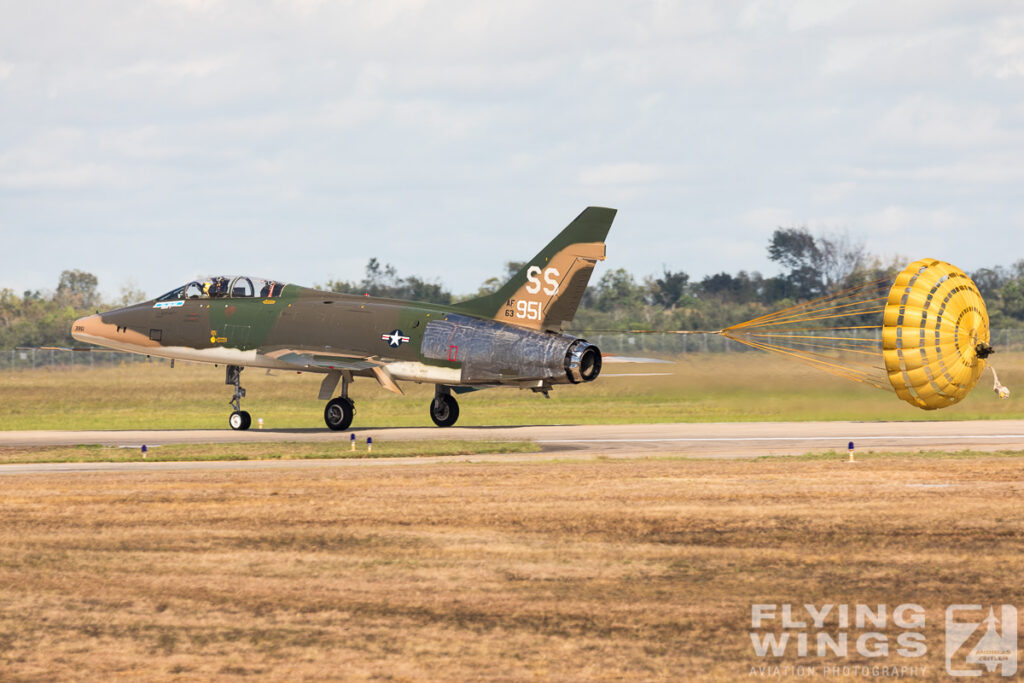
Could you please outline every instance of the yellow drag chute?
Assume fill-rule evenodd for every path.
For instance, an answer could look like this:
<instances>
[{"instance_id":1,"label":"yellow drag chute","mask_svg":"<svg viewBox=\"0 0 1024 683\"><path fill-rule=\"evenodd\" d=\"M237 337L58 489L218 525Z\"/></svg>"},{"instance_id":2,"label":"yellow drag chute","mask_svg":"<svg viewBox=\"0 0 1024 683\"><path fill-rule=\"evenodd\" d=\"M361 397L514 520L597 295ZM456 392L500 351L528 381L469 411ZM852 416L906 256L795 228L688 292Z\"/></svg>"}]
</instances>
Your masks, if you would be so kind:
<instances>
[{"instance_id":1,"label":"yellow drag chute","mask_svg":"<svg viewBox=\"0 0 1024 683\"><path fill-rule=\"evenodd\" d=\"M718 334L752 347L792 358L836 375L896 392L902 400L928 411L949 406L961 401L977 384L993 350L989 343L989 321L984 301L975 283L961 269L939 260L925 259L913 262L895 278L869 282L716 331L672 331L676 334ZM994 389L1001 398L1009 397L1009 390L1000 384L993 369Z\"/></svg>"},{"instance_id":2,"label":"yellow drag chute","mask_svg":"<svg viewBox=\"0 0 1024 683\"><path fill-rule=\"evenodd\" d=\"M882 354L889 380L899 397L910 404L929 410L949 406L961 400L974 388L986 366L986 359L992 351L989 341L989 321L984 301L974 282L959 268L939 260L925 259L911 264L899 274L891 288L884 308L882 330Z\"/></svg>"}]
</instances>

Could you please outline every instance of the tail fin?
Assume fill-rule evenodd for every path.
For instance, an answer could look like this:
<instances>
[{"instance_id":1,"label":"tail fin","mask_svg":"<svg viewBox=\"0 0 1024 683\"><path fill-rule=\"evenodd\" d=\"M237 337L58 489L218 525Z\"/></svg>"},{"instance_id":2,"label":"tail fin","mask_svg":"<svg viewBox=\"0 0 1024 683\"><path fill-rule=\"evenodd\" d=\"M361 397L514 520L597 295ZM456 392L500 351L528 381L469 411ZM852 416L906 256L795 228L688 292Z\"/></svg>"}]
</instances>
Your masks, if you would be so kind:
<instances>
[{"instance_id":1,"label":"tail fin","mask_svg":"<svg viewBox=\"0 0 1024 683\"><path fill-rule=\"evenodd\" d=\"M460 303L455 306L469 314L518 325L532 329L560 331L563 324L572 321L596 263L605 258L605 240L617 211L609 208L588 207L496 293Z\"/></svg>"}]
</instances>

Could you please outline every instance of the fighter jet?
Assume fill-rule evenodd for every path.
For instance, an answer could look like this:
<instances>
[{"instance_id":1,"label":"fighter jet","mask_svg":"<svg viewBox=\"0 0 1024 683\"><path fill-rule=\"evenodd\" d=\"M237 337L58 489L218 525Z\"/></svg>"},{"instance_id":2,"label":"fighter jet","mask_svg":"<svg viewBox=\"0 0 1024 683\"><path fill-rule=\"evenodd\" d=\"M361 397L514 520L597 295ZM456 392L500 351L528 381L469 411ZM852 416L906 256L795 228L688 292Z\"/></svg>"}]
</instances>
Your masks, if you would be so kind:
<instances>
[{"instance_id":1,"label":"fighter jet","mask_svg":"<svg viewBox=\"0 0 1024 683\"><path fill-rule=\"evenodd\" d=\"M401 394L400 382L431 383L436 390L428 412L438 427L454 426L460 412L454 393L501 386L524 388L547 395L553 385L591 382L601 373L602 355L594 344L561 331L575 314L596 263L605 259L605 239L616 214L614 208L588 207L494 294L448 306L329 292L257 277L220 275L197 278L153 300L75 320L73 338L117 350L167 358L226 365L226 384L234 386L229 424L233 430L249 429L252 416L240 406L246 394L239 381L243 368L250 367L323 373L318 399L327 401L323 420L332 431L350 427L356 410L348 389L355 377L373 377L383 388ZM333 397L340 382L340 396Z\"/></svg>"}]
</instances>

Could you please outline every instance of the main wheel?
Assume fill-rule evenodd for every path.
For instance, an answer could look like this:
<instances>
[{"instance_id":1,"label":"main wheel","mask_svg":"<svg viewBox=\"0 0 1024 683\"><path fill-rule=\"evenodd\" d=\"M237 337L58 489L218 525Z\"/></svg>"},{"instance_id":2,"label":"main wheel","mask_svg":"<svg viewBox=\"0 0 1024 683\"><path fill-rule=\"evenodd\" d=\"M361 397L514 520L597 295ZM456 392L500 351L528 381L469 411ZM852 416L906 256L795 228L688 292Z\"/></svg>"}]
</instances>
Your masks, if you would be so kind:
<instances>
[{"instance_id":1,"label":"main wheel","mask_svg":"<svg viewBox=\"0 0 1024 683\"><path fill-rule=\"evenodd\" d=\"M236 411L231 413L229 420L230 427L234 430L247 430L251 424L251 415L246 411Z\"/></svg>"},{"instance_id":2,"label":"main wheel","mask_svg":"<svg viewBox=\"0 0 1024 683\"><path fill-rule=\"evenodd\" d=\"M348 428L351 424L355 411L354 404L349 398L339 397L328 402L325 407L324 414L324 419L327 427L332 430L337 431L342 431Z\"/></svg>"},{"instance_id":3,"label":"main wheel","mask_svg":"<svg viewBox=\"0 0 1024 683\"><path fill-rule=\"evenodd\" d=\"M459 407L455 398L449 394L437 394L430 405L430 414L433 421L438 427L448 427L454 425L459 416Z\"/></svg>"}]
</instances>

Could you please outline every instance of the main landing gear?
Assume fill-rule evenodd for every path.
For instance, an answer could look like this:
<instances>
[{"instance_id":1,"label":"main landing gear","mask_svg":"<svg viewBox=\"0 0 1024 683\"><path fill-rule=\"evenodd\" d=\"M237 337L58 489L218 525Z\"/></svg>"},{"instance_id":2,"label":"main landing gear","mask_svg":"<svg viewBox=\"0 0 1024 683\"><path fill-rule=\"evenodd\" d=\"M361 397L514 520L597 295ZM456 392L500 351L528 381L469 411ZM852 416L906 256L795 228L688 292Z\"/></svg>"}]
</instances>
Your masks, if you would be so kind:
<instances>
[{"instance_id":1,"label":"main landing gear","mask_svg":"<svg viewBox=\"0 0 1024 683\"><path fill-rule=\"evenodd\" d=\"M229 418L229 424L233 430L245 430L249 428L251 424L251 415L246 411L241 410L240 401L246 394L245 389L240 386L240 373L244 368L240 366L228 365L226 369L225 384L229 385L233 385L235 390L230 405L234 409Z\"/></svg>"},{"instance_id":2,"label":"main landing gear","mask_svg":"<svg viewBox=\"0 0 1024 683\"><path fill-rule=\"evenodd\" d=\"M355 413L354 402L348 397L348 387L351 377L341 377L341 395L328 401L324 410L324 420L327 427L334 431L344 431L350 427ZM435 395L430 405L430 415L434 423L440 427L448 427L454 425L459 416L459 406L449 387L438 384L435 388ZM323 398L333 393L334 385L337 380L331 379L322 386Z\"/></svg>"},{"instance_id":3,"label":"main landing gear","mask_svg":"<svg viewBox=\"0 0 1024 683\"><path fill-rule=\"evenodd\" d=\"M448 427L454 425L459 416L459 407L455 397L451 395L450 387L442 385L435 385L435 396L430 405L430 415L434 423L440 427Z\"/></svg>"},{"instance_id":4,"label":"main landing gear","mask_svg":"<svg viewBox=\"0 0 1024 683\"><path fill-rule=\"evenodd\" d=\"M324 420L327 427L334 431L344 431L351 425L355 412L354 402L348 397L348 385L350 380L343 376L341 379L342 388L340 396L331 400L326 404L324 412Z\"/></svg>"}]
</instances>

